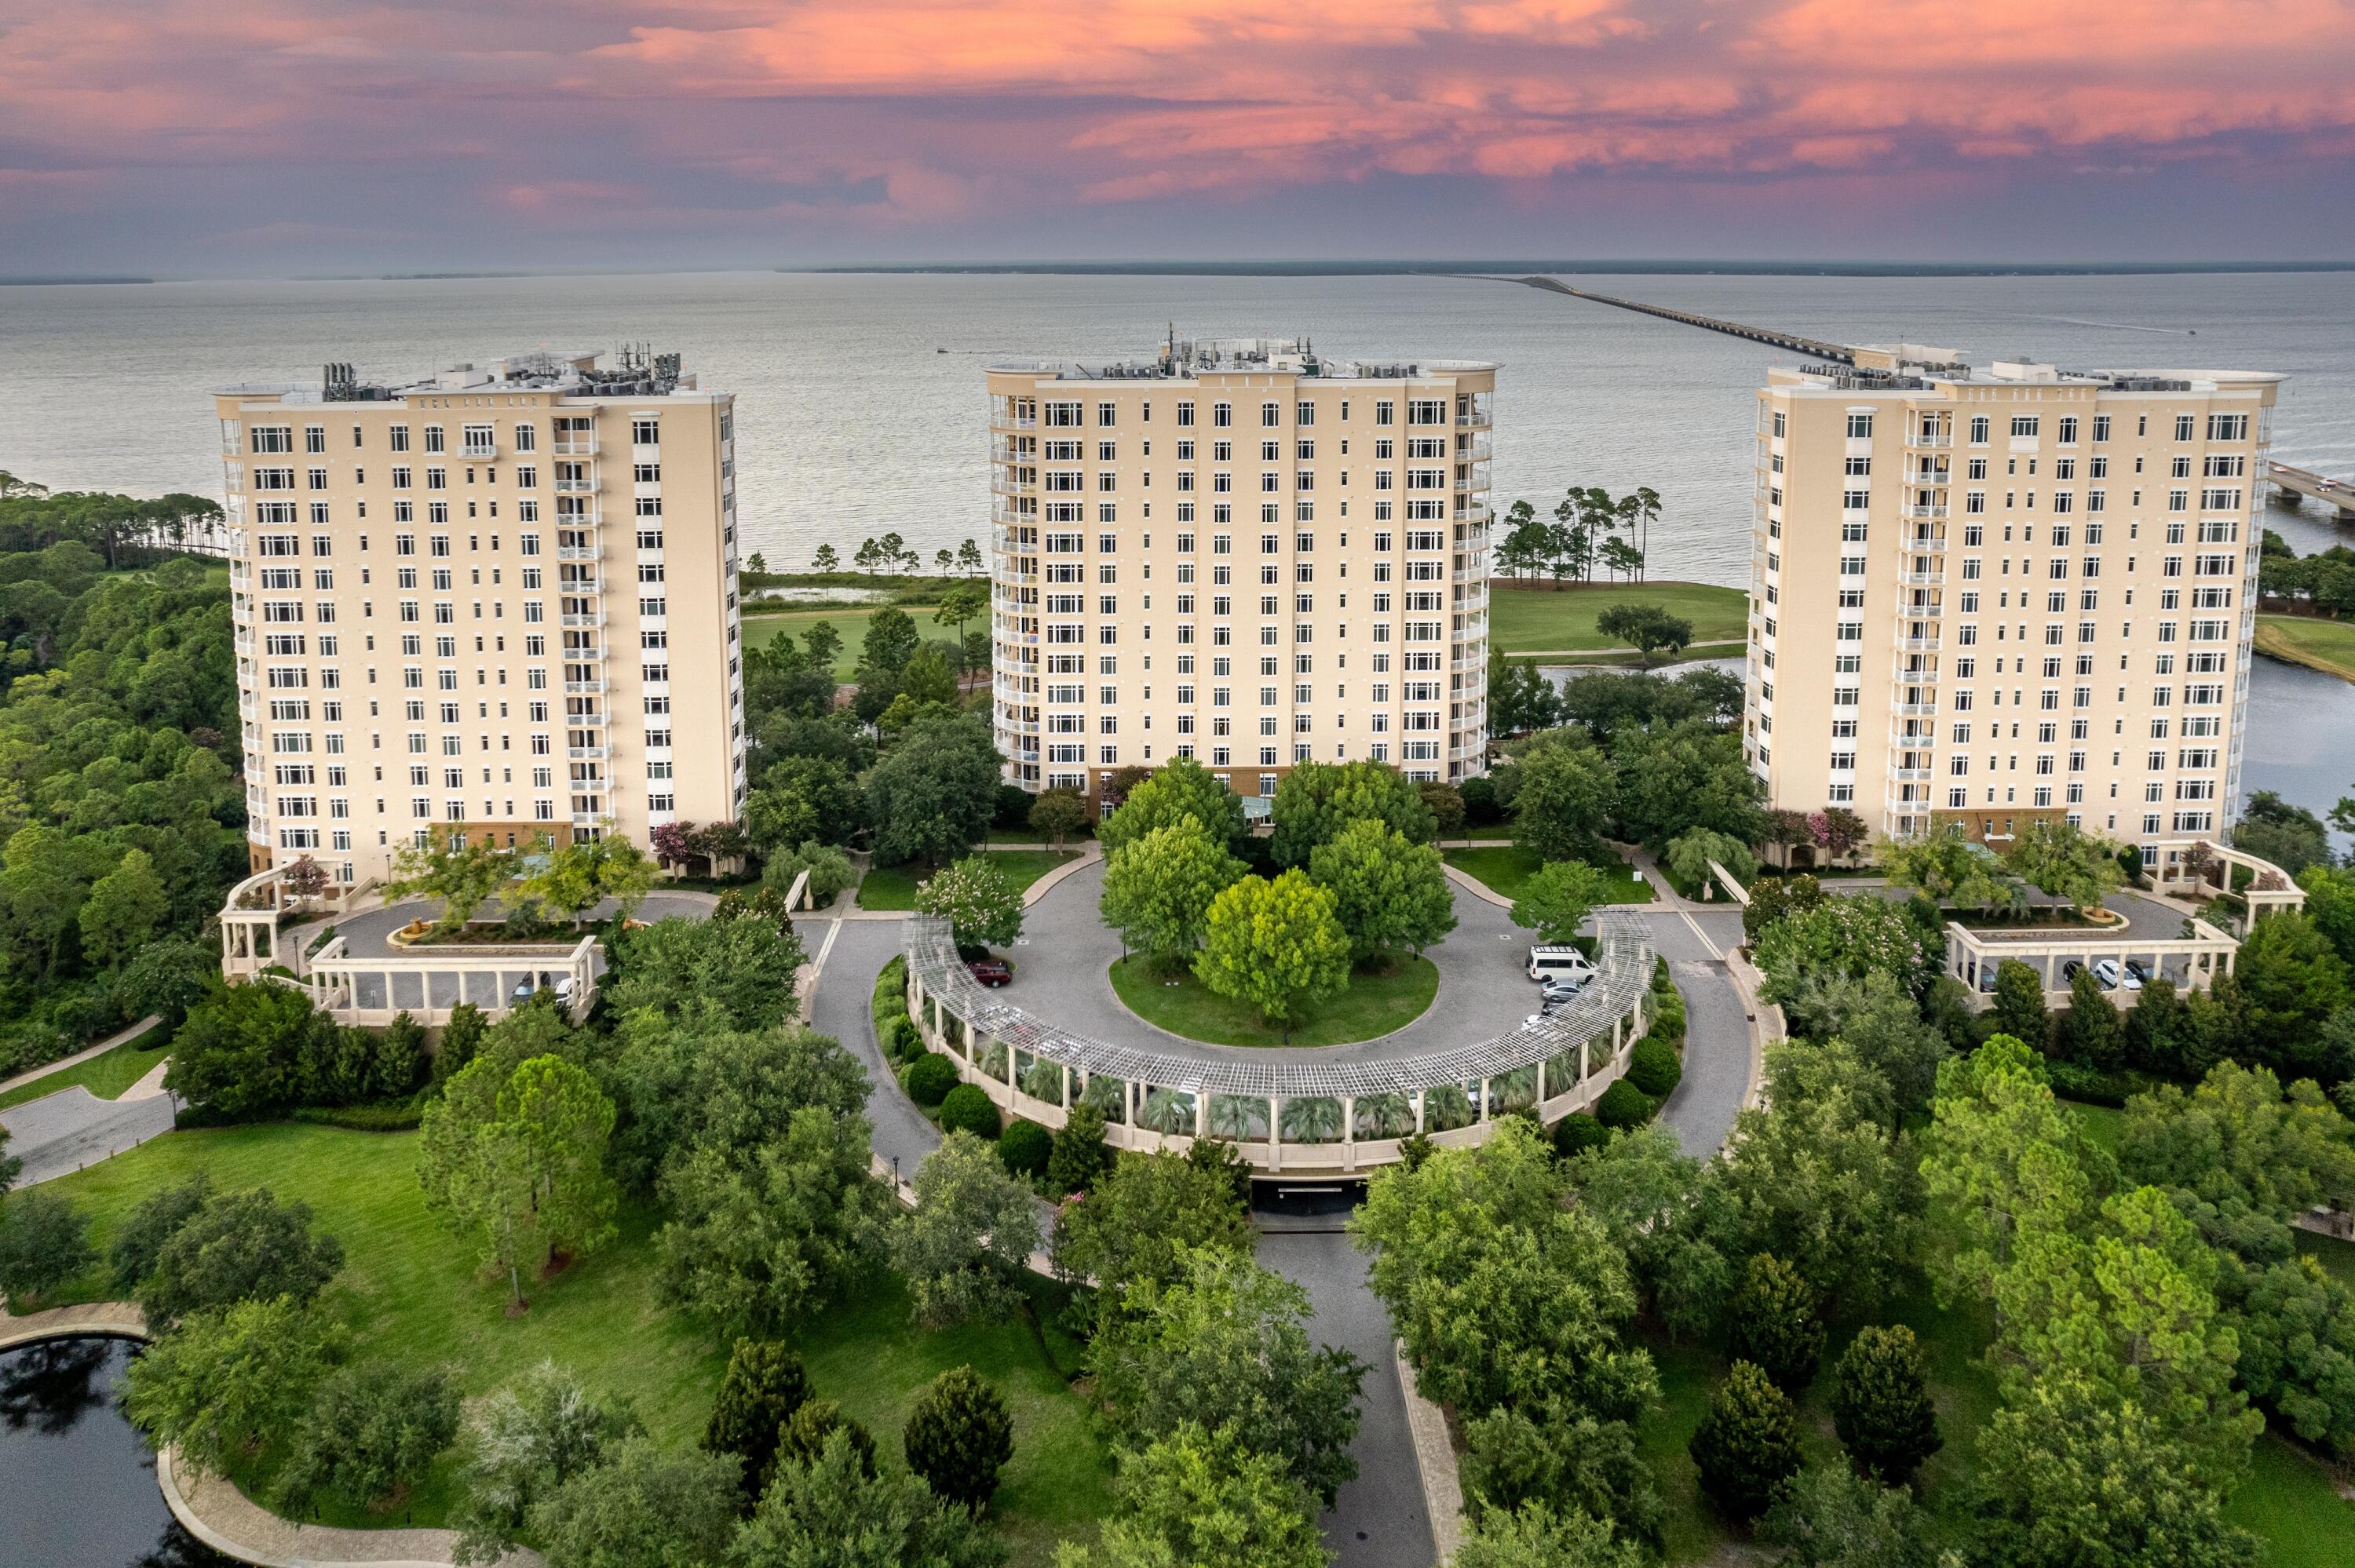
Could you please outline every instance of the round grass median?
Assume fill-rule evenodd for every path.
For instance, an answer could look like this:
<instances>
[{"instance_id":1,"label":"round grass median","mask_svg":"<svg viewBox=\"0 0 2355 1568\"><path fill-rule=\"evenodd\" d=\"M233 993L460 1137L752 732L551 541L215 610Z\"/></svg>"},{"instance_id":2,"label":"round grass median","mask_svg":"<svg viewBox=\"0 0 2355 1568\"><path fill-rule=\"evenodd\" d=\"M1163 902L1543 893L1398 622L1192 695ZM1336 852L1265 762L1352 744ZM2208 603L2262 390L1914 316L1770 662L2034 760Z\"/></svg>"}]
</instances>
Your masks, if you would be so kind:
<instances>
[{"instance_id":1,"label":"round grass median","mask_svg":"<svg viewBox=\"0 0 2355 1568\"><path fill-rule=\"evenodd\" d=\"M1284 1030L1263 1022L1253 1006L1210 991L1183 963L1170 964L1139 953L1112 963L1109 973L1115 994L1137 1016L1174 1034L1210 1044L1312 1047L1348 1044L1389 1034L1419 1018L1431 1006L1438 982L1438 969L1427 958L1405 957L1386 967L1354 969L1346 990L1318 1004L1293 1026L1287 1040Z\"/></svg>"}]
</instances>

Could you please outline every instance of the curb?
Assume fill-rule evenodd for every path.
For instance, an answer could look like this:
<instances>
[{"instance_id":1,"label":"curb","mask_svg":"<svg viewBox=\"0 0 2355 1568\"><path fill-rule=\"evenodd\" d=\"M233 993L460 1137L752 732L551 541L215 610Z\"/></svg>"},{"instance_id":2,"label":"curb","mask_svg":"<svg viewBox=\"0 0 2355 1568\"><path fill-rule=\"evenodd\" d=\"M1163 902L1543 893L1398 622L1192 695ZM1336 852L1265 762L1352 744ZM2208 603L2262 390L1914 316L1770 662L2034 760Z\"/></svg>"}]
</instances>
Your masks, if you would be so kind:
<instances>
[{"instance_id":1,"label":"curb","mask_svg":"<svg viewBox=\"0 0 2355 1568\"><path fill-rule=\"evenodd\" d=\"M1087 848L1074 859L1062 863L1038 879L1024 891L1023 902L1026 908L1033 906L1061 882L1092 863L1100 863L1103 858L1100 844L1091 842Z\"/></svg>"},{"instance_id":2,"label":"curb","mask_svg":"<svg viewBox=\"0 0 2355 1568\"><path fill-rule=\"evenodd\" d=\"M1394 1365L1404 1402L1437 1563L1445 1563L1453 1557L1463 1541L1463 1498L1459 1467L1448 1434L1444 1415L1439 1407L1421 1395L1415 1375L1407 1360L1402 1341L1393 1341Z\"/></svg>"}]
</instances>

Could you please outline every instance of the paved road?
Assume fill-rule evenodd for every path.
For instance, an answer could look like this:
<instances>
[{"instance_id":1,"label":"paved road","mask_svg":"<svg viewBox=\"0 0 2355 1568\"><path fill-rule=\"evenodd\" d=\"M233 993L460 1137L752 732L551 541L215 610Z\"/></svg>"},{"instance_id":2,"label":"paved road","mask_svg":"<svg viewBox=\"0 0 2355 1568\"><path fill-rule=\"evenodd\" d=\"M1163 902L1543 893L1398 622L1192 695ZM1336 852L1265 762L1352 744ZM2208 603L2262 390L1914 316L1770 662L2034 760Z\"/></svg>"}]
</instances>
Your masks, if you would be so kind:
<instances>
[{"instance_id":1,"label":"paved road","mask_svg":"<svg viewBox=\"0 0 2355 1568\"><path fill-rule=\"evenodd\" d=\"M1343 1568L1429 1568L1434 1558L1433 1533L1394 1360L1388 1312L1366 1286L1368 1260L1337 1228L1343 1216L1333 1216L1316 1230L1269 1228L1260 1237L1256 1252L1261 1264L1304 1285L1310 1296L1316 1338L1355 1352L1369 1367L1362 1383L1361 1425L1350 1452L1359 1464L1359 1477L1341 1489L1320 1521L1327 1545L1337 1552Z\"/></svg>"},{"instance_id":2,"label":"paved road","mask_svg":"<svg viewBox=\"0 0 2355 1568\"><path fill-rule=\"evenodd\" d=\"M1732 980L1723 956L1742 941L1741 916L1734 910L1683 910L1655 907L1645 916L1656 951L1667 959L1688 1009L1683 1078L1662 1109L1660 1118L1686 1153L1706 1160L1721 1148L1748 1092L1751 1054L1748 1014L1741 995Z\"/></svg>"},{"instance_id":3,"label":"paved road","mask_svg":"<svg viewBox=\"0 0 2355 1568\"><path fill-rule=\"evenodd\" d=\"M28 1186L68 1174L172 1129L175 1113L173 1100L161 1095L116 1100L99 1099L84 1086L75 1086L0 1112L0 1125L10 1133L6 1154L24 1162L16 1185Z\"/></svg>"}]
</instances>

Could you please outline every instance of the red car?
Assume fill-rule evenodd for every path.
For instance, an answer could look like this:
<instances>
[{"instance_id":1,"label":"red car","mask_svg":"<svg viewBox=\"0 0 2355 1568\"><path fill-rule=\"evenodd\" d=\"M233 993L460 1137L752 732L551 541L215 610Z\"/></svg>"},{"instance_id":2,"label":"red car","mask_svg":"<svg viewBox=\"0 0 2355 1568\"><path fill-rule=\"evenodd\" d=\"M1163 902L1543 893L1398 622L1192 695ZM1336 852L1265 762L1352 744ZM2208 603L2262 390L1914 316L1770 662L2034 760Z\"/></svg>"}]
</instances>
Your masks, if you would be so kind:
<instances>
[{"instance_id":1,"label":"red car","mask_svg":"<svg viewBox=\"0 0 2355 1568\"><path fill-rule=\"evenodd\" d=\"M1009 966L1002 959L990 959L968 961L966 967L973 979L979 984L986 987L1002 987L1010 983L1012 977Z\"/></svg>"}]
</instances>

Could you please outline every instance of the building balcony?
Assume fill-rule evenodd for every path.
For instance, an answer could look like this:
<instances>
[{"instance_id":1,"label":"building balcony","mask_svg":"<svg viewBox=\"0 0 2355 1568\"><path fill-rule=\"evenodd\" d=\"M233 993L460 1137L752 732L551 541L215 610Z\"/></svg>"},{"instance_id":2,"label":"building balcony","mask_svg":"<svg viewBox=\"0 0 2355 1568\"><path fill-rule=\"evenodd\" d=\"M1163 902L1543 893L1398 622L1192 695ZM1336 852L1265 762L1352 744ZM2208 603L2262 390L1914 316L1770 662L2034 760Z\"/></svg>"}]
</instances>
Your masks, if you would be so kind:
<instances>
[{"instance_id":1,"label":"building balcony","mask_svg":"<svg viewBox=\"0 0 2355 1568\"><path fill-rule=\"evenodd\" d=\"M596 662L603 661L608 655L609 650L602 645L584 645L576 647L565 647L559 651L559 656L562 661L570 662Z\"/></svg>"},{"instance_id":2,"label":"building balcony","mask_svg":"<svg viewBox=\"0 0 2355 1568\"><path fill-rule=\"evenodd\" d=\"M1934 775L1934 769L1924 767L1922 768L1896 768L1889 769L1887 776L1891 782L1927 782Z\"/></svg>"},{"instance_id":3,"label":"building balcony","mask_svg":"<svg viewBox=\"0 0 2355 1568\"><path fill-rule=\"evenodd\" d=\"M1022 430L1034 429L1039 426L1036 417L1026 418L993 415L990 427L994 430Z\"/></svg>"},{"instance_id":4,"label":"building balcony","mask_svg":"<svg viewBox=\"0 0 2355 1568\"><path fill-rule=\"evenodd\" d=\"M1899 583L1905 586L1943 586L1946 578L1943 569L1927 571L1903 571L1899 574Z\"/></svg>"},{"instance_id":5,"label":"building balcony","mask_svg":"<svg viewBox=\"0 0 2355 1568\"><path fill-rule=\"evenodd\" d=\"M613 749L610 744L589 747L573 746L567 748L568 758L572 760L597 760L611 759Z\"/></svg>"},{"instance_id":6,"label":"building balcony","mask_svg":"<svg viewBox=\"0 0 2355 1568\"><path fill-rule=\"evenodd\" d=\"M566 614L560 617L560 624L567 629L590 629L602 628L607 621L606 612L601 609L593 612L572 614Z\"/></svg>"},{"instance_id":7,"label":"building balcony","mask_svg":"<svg viewBox=\"0 0 2355 1568\"><path fill-rule=\"evenodd\" d=\"M1943 553L1948 546L1948 540L1945 534L1918 533L1901 542L1903 548L1910 552L1933 553Z\"/></svg>"},{"instance_id":8,"label":"building balcony","mask_svg":"<svg viewBox=\"0 0 2355 1568\"><path fill-rule=\"evenodd\" d=\"M559 546L557 552L558 558L562 561L594 561L600 559L603 553L602 544Z\"/></svg>"},{"instance_id":9,"label":"building balcony","mask_svg":"<svg viewBox=\"0 0 2355 1568\"><path fill-rule=\"evenodd\" d=\"M1949 488L1951 481L1950 471L1942 470L1934 471L1925 470L1908 477L1905 482L1910 486L1935 488Z\"/></svg>"},{"instance_id":10,"label":"building balcony","mask_svg":"<svg viewBox=\"0 0 2355 1568\"><path fill-rule=\"evenodd\" d=\"M564 722L568 727L581 727L602 728L611 722L611 715L604 713L567 713L564 716Z\"/></svg>"},{"instance_id":11,"label":"building balcony","mask_svg":"<svg viewBox=\"0 0 2355 1568\"><path fill-rule=\"evenodd\" d=\"M1934 504L1910 503L1902 508L1902 516L1910 519L1945 519L1949 514L1949 506L1942 503Z\"/></svg>"},{"instance_id":12,"label":"building balcony","mask_svg":"<svg viewBox=\"0 0 2355 1568\"><path fill-rule=\"evenodd\" d=\"M577 475L570 479L557 479L549 482L559 495L592 495L596 493L598 485L602 482L593 474Z\"/></svg>"},{"instance_id":13,"label":"building balcony","mask_svg":"<svg viewBox=\"0 0 2355 1568\"><path fill-rule=\"evenodd\" d=\"M1486 412L1459 412L1455 424L1459 429L1490 429L1493 424L1493 415Z\"/></svg>"},{"instance_id":14,"label":"building balcony","mask_svg":"<svg viewBox=\"0 0 2355 1568\"><path fill-rule=\"evenodd\" d=\"M596 436L591 434L585 436L557 437L551 443L550 450L553 455L560 457L595 456L599 449Z\"/></svg>"},{"instance_id":15,"label":"building balcony","mask_svg":"<svg viewBox=\"0 0 2355 1568\"><path fill-rule=\"evenodd\" d=\"M496 443L468 443L462 448L458 455L466 460L487 460L496 458L498 454Z\"/></svg>"},{"instance_id":16,"label":"building balcony","mask_svg":"<svg viewBox=\"0 0 2355 1568\"><path fill-rule=\"evenodd\" d=\"M1901 703L1892 705L1891 711L1894 715L1901 717L1926 717L1934 716L1937 711L1937 705L1934 703Z\"/></svg>"},{"instance_id":17,"label":"building balcony","mask_svg":"<svg viewBox=\"0 0 2355 1568\"><path fill-rule=\"evenodd\" d=\"M563 692L568 694L602 694L608 691L610 683L602 679L590 681L568 681L563 683Z\"/></svg>"},{"instance_id":18,"label":"building balcony","mask_svg":"<svg viewBox=\"0 0 2355 1568\"><path fill-rule=\"evenodd\" d=\"M1907 434L1904 444L1909 447L1939 449L1952 447L1952 430L1931 432L1916 430Z\"/></svg>"},{"instance_id":19,"label":"building balcony","mask_svg":"<svg viewBox=\"0 0 2355 1568\"><path fill-rule=\"evenodd\" d=\"M1903 637L1896 645L1906 652L1935 652L1941 648L1941 639L1936 635Z\"/></svg>"},{"instance_id":20,"label":"building balcony","mask_svg":"<svg viewBox=\"0 0 2355 1568\"><path fill-rule=\"evenodd\" d=\"M1033 495L1039 492L1039 485L1035 481L1026 482L1001 478L993 479L991 489L994 494L1011 496Z\"/></svg>"}]
</instances>

